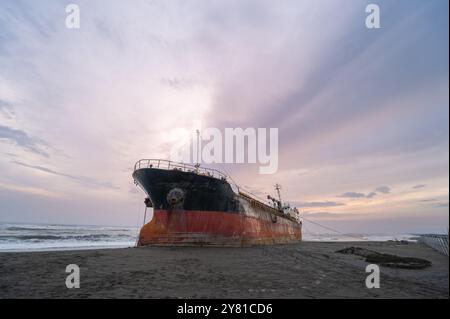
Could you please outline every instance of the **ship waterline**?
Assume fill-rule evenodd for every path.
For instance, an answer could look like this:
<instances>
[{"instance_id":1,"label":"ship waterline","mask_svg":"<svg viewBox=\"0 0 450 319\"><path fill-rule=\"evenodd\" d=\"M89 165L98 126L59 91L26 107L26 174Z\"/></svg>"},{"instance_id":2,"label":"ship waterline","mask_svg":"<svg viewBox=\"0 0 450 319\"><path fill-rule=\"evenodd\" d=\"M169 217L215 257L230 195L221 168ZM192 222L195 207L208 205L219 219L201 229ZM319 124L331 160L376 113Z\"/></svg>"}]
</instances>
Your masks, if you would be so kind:
<instances>
[{"instance_id":1,"label":"ship waterline","mask_svg":"<svg viewBox=\"0 0 450 319\"><path fill-rule=\"evenodd\" d=\"M233 190L225 175L217 171L206 169L202 171L195 166L159 160L141 160L136 164L133 176L134 180L144 191L148 195L147 206L154 208L153 218L146 224L141 229L137 246L156 245L165 245L169 246L184 245L239 246L277 244L301 241L301 232L302 224L298 217L298 211L287 207L283 207L280 201L271 206L243 192Z\"/></svg>"}]
</instances>

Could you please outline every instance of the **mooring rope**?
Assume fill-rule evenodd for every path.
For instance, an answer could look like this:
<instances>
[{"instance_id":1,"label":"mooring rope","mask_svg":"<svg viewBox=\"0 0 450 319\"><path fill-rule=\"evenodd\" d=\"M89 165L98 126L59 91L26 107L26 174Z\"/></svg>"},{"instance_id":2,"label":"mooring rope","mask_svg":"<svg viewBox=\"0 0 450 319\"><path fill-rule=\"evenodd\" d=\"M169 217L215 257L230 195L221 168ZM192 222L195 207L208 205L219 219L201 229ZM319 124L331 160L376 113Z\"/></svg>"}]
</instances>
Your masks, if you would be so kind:
<instances>
[{"instance_id":1,"label":"mooring rope","mask_svg":"<svg viewBox=\"0 0 450 319\"><path fill-rule=\"evenodd\" d=\"M141 206L141 202L139 199L139 203L137 208L136 225L137 232L135 244L135 246L136 248L139 240L139 224L140 214Z\"/></svg>"},{"instance_id":2,"label":"mooring rope","mask_svg":"<svg viewBox=\"0 0 450 319\"><path fill-rule=\"evenodd\" d=\"M359 239L367 240L367 238L360 236L355 235L347 234L336 229L321 224L308 219L303 216L301 216L302 219L307 221L308 222L309 222L323 228L348 237L351 237Z\"/></svg>"}]
</instances>

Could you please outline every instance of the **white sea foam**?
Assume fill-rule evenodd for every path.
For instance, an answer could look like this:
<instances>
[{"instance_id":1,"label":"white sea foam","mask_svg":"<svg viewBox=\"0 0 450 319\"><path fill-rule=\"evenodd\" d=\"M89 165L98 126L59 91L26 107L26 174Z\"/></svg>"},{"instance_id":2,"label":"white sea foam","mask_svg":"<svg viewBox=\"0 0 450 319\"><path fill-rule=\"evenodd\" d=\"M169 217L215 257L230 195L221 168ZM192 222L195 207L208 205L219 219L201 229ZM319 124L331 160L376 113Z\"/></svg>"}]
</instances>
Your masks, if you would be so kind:
<instances>
[{"instance_id":1,"label":"white sea foam","mask_svg":"<svg viewBox=\"0 0 450 319\"><path fill-rule=\"evenodd\" d=\"M410 234L394 234L396 235L388 234L335 234L319 233L321 234L313 233L304 233L302 237L303 241L338 241L342 242L349 241L399 241L403 240L408 241L416 241L418 235Z\"/></svg>"},{"instance_id":2,"label":"white sea foam","mask_svg":"<svg viewBox=\"0 0 450 319\"><path fill-rule=\"evenodd\" d=\"M138 228L130 227L92 226L72 225L64 225L22 224L10 224L2 223L0 226L0 251L25 251L48 250L68 250L79 249L102 248L132 247L135 245L138 232Z\"/></svg>"}]
</instances>

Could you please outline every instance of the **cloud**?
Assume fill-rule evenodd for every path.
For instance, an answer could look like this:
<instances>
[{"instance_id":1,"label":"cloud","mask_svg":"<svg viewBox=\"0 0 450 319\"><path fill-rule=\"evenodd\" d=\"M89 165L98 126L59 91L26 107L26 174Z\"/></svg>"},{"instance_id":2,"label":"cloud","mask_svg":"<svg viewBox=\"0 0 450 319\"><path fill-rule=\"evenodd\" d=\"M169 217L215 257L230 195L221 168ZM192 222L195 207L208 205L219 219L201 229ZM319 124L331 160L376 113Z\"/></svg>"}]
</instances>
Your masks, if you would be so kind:
<instances>
[{"instance_id":1,"label":"cloud","mask_svg":"<svg viewBox=\"0 0 450 319\"><path fill-rule=\"evenodd\" d=\"M417 202L434 202L438 200L434 198L429 198L427 199L422 199Z\"/></svg>"},{"instance_id":2,"label":"cloud","mask_svg":"<svg viewBox=\"0 0 450 319\"><path fill-rule=\"evenodd\" d=\"M355 192L345 192L345 193L338 195L337 196L337 197L348 198L362 198L367 196L363 193Z\"/></svg>"},{"instance_id":3,"label":"cloud","mask_svg":"<svg viewBox=\"0 0 450 319\"><path fill-rule=\"evenodd\" d=\"M309 207L307 208L316 207L327 207L344 206L345 204L343 203L331 201L320 201L318 202L298 202L294 203L294 206L299 207Z\"/></svg>"},{"instance_id":4,"label":"cloud","mask_svg":"<svg viewBox=\"0 0 450 319\"><path fill-rule=\"evenodd\" d=\"M442 208L447 208L449 207L449 203L447 202L445 203L440 203L435 206L435 207Z\"/></svg>"},{"instance_id":5,"label":"cloud","mask_svg":"<svg viewBox=\"0 0 450 319\"><path fill-rule=\"evenodd\" d=\"M413 186L413 189L417 189L424 188L427 186L424 184L421 184Z\"/></svg>"},{"instance_id":6,"label":"cloud","mask_svg":"<svg viewBox=\"0 0 450 319\"><path fill-rule=\"evenodd\" d=\"M0 100L0 114L3 114L4 117L8 119L9 119L13 118L14 114L14 110L11 104L1 99Z\"/></svg>"},{"instance_id":7,"label":"cloud","mask_svg":"<svg viewBox=\"0 0 450 319\"><path fill-rule=\"evenodd\" d=\"M172 78L162 78L161 81L161 83L170 87L176 90L183 90L191 88L197 84L193 81L195 80L184 79Z\"/></svg>"},{"instance_id":8,"label":"cloud","mask_svg":"<svg viewBox=\"0 0 450 319\"><path fill-rule=\"evenodd\" d=\"M39 187L34 187L17 185L8 183L9 184L7 184L0 182L0 189L3 189L21 193L24 193L36 195L50 197L61 197L61 194L56 193L54 192L48 191ZM1 192L0 195L2 195Z\"/></svg>"},{"instance_id":9,"label":"cloud","mask_svg":"<svg viewBox=\"0 0 450 319\"><path fill-rule=\"evenodd\" d=\"M5 101L0 99L0 110L4 108L9 108L11 107L9 103Z\"/></svg>"},{"instance_id":10,"label":"cloud","mask_svg":"<svg viewBox=\"0 0 450 319\"><path fill-rule=\"evenodd\" d=\"M117 189L119 188L115 186L108 182L102 182L92 178L81 176L77 176L60 172L41 166L35 165L31 165L18 161L12 161L12 163L25 167L37 170L48 173L54 175L65 177L86 185L90 185L98 187L103 187L113 189Z\"/></svg>"},{"instance_id":11,"label":"cloud","mask_svg":"<svg viewBox=\"0 0 450 319\"><path fill-rule=\"evenodd\" d=\"M316 219L331 220L338 220L353 219L356 217L361 217L361 215L359 214L349 213L345 212L341 213L342 212L335 213L324 211L315 212L313 211L300 211L300 216L305 218L306 219L312 218L313 219L318 218Z\"/></svg>"},{"instance_id":12,"label":"cloud","mask_svg":"<svg viewBox=\"0 0 450 319\"><path fill-rule=\"evenodd\" d=\"M345 192L345 193L338 195L337 196L337 197L346 198L372 198L376 196L378 194L375 192L371 192L367 194L358 192Z\"/></svg>"},{"instance_id":13,"label":"cloud","mask_svg":"<svg viewBox=\"0 0 450 319\"><path fill-rule=\"evenodd\" d=\"M375 188L377 189L374 191L385 194L389 194L391 190L390 187L386 186L382 186L382 187Z\"/></svg>"},{"instance_id":14,"label":"cloud","mask_svg":"<svg viewBox=\"0 0 450 319\"><path fill-rule=\"evenodd\" d=\"M43 143L41 140L31 137L24 131L18 129L14 129L9 127L0 125L0 140L3 139L10 141L23 149L34 153L48 158L49 154L45 151L41 149L38 145Z\"/></svg>"}]
</instances>

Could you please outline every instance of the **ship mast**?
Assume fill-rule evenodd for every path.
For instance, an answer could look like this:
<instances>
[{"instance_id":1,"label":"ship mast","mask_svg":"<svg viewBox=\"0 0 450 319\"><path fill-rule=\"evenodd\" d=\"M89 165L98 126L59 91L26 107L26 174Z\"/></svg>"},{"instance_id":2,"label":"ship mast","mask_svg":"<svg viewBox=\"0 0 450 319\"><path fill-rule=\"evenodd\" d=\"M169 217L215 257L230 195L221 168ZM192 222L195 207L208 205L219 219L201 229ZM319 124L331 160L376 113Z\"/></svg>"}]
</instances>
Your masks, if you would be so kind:
<instances>
[{"instance_id":1,"label":"ship mast","mask_svg":"<svg viewBox=\"0 0 450 319\"><path fill-rule=\"evenodd\" d=\"M199 138L200 132L197 128L196 132L197 136L197 147L196 162L195 167L198 169L200 166L200 140Z\"/></svg>"},{"instance_id":2,"label":"ship mast","mask_svg":"<svg viewBox=\"0 0 450 319\"><path fill-rule=\"evenodd\" d=\"M279 203L280 201L280 206L282 206L282 202L280 193L281 185L280 186L277 182L277 184L275 184L275 188L277 191L278 197Z\"/></svg>"}]
</instances>

